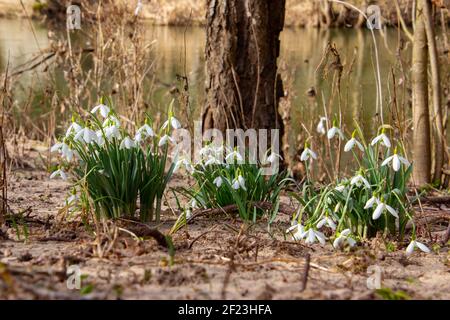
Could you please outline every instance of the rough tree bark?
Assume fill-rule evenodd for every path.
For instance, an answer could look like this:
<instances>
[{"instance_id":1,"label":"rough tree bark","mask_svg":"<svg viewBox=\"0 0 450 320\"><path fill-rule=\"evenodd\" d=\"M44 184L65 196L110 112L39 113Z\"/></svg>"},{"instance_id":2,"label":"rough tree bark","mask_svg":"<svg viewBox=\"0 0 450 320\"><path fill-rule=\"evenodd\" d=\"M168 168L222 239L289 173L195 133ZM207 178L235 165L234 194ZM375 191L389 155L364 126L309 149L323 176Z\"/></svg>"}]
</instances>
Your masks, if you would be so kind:
<instances>
[{"instance_id":1,"label":"rough tree bark","mask_svg":"<svg viewBox=\"0 0 450 320\"><path fill-rule=\"evenodd\" d=\"M414 181L417 186L423 186L430 183L431 175L430 121L428 99L428 46L423 14L419 13L416 19L413 46L412 69L412 83L413 105L413 121L414 125L413 140L413 156L414 164L413 171Z\"/></svg>"},{"instance_id":2,"label":"rough tree bark","mask_svg":"<svg viewBox=\"0 0 450 320\"><path fill-rule=\"evenodd\" d=\"M434 175L433 180L436 182L441 183L442 173L444 161L444 139L443 120L441 101L441 89L439 65L437 49L434 28L434 24L431 12L431 0L421 0L419 3L419 10L422 9L419 15L423 14L424 23L428 42L432 82L433 102L433 117L435 125L434 150L435 161L434 170Z\"/></svg>"},{"instance_id":3,"label":"rough tree bark","mask_svg":"<svg viewBox=\"0 0 450 320\"><path fill-rule=\"evenodd\" d=\"M284 26L285 6L285 0L207 0L207 7L206 80L206 91L207 95L205 108L203 114L203 130L214 128L224 131L229 128L253 129L281 129L280 138L283 133L283 125L278 110L278 102L283 93L281 78L277 72L277 61L280 51L280 45L279 36Z\"/></svg>"}]
</instances>

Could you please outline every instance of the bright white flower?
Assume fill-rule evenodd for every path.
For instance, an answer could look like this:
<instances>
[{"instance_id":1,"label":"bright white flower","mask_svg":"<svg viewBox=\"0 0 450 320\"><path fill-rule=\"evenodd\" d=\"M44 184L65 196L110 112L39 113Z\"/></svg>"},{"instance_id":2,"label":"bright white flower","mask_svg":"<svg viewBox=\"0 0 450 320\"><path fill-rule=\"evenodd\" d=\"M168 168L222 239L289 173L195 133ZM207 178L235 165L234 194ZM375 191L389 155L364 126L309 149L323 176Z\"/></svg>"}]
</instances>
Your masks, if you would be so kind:
<instances>
[{"instance_id":1,"label":"bright white flower","mask_svg":"<svg viewBox=\"0 0 450 320\"><path fill-rule=\"evenodd\" d=\"M301 155L300 160L304 162L305 161L309 161L307 160L312 159L317 160L317 156L316 153L307 147L305 147L305 148Z\"/></svg>"},{"instance_id":2,"label":"bright white flower","mask_svg":"<svg viewBox=\"0 0 450 320\"><path fill-rule=\"evenodd\" d=\"M66 205L69 206L75 204L78 199L78 196L75 194L73 194L67 198L66 201Z\"/></svg>"},{"instance_id":3,"label":"bright white flower","mask_svg":"<svg viewBox=\"0 0 450 320\"><path fill-rule=\"evenodd\" d=\"M387 210L391 215L398 219L399 218L398 214L396 210L390 206L382 202L380 202L374 211L372 217L373 220L375 220L379 219L382 214Z\"/></svg>"},{"instance_id":4,"label":"bright white flower","mask_svg":"<svg viewBox=\"0 0 450 320\"><path fill-rule=\"evenodd\" d=\"M388 148L389 148L391 147L391 143L388 137L383 133L379 135L372 140L371 145L373 146L380 142L381 142L381 144Z\"/></svg>"},{"instance_id":5,"label":"bright white flower","mask_svg":"<svg viewBox=\"0 0 450 320\"><path fill-rule=\"evenodd\" d=\"M303 239L305 235L305 233L304 226L300 224L297 224L293 225L286 230L286 233L288 233L292 234L293 238L294 240L299 241ZM292 233L295 229L297 231L293 234Z\"/></svg>"},{"instance_id":6,"label":"bright white flower","mask_svg":"<svg viewBox=\"0 0 450 320\"><path fill-rule=\"evenodd\" d=\"M73 133L77 134L77 133L83 129L82 126L81 126L75 122L73 122L69 127L66 132L66 137L68 137Z\"/></svg>"},{"instance_id":7,"label":"bright white flower","mask_svg":"<svg viewBox=\"0 0 450 320\"><path fill-rule=\"evenodd\" d=\"M68 179L67 174L61 169L59 169L55 171L51 174L50 179L53 179L59 176L64 180L67 180Z\"/></svg>"},{"instance_id":8,"label":"bright white flower","mask_svg":"<svg viewBox=\"0 0 450 320\"><path fill-rule=\"evenodd\" d=\"M137 142L141 142L143 140L148 137L152 137L154 136L154 132L152 128L147 124L144 124L143 126L138 129L136 135L135 134L135 139Z\"/></svg>"},{"instance_id":9,"label":"bright white flower","mask_svg":"<svg viewBox=\"0 0 450 320\"><path fill-rule=\"evenodd\" d=\"M321 135L322 135L326 134L326 130L325 126L327 119L328 118L322 117L321 117L317 126L316 131Z\"/></svg>"},{"instance_id":10,"label":"bright white flower","mask_svg":"<svg viewBox=\"0 0 450 320\"><path fill-rule=\"evenodd\" d=\"M75 136L74 139L81 142L86 142L84 143L90 144L94 142L97 142L97 137L96 133L92 130L88 128L84 128L78 132Z\"/></svg>"},{"instance_id":11,"label":"bright white flower","mask_svg":"<svg viewBox=\"0 0 450 320\"><path fill-rule=\"evenodd\" d=\"M110 108L107 106L103 104L99 104L101 105L98 105L92 109L91 113L95 114L96 112L97 114L98 110L103 118L107 118L110 112Z\"/></svg>"},{"instance_id":12,"label":"bright white flower","mask_svg":"<svg viewBox=\"0 0 450 320\"><path fill-rule=\"evenodd\" d=\"M343 151L348 152L353 149L355 145L362 151L364 151L364 149L361 143L355 138L351 138L346 144Z\"/></svg>"},{"instance_id":13,"label":"bright white flower","mask_svg":"<svg viewBox=\"0 0 450 320\"><path fill-rule=\"evenodd\" d=\"M247 190L245 184L245 179L240 175L239 174L238 178L234 179L232 183L232 188L236 190L239 190L241 188L246 191Z\"/></svg>"},{"instance_id":14,"label":"bright white flower","mask_svg":"<svg viewBox=\"0 0 450 320\"><path fill-rule=\"evenodd\" d=\"M136 147L136 143L130 138L129 137L125 137L122 141L120 145L120 149L131 149Z\"/></svg>"},{"instance_id":15,"label":"bright white flower","mask_svg":"<svg viewBox=\"0 0 450 320\"><path fill-rule=\"evenodd\" d=\"M219 176L220 177L216 177L213 182L216 186L218 188L220 188L223 183L223 179Z\"/></svg>"},{"instance_id":16,"label":"bright white flower","mask_svg":"<svg viewBox=\"0 0 450 320\"><path fill-rule=\"evenodd\" d=\"M325 244L326 240L324 234L311 228L303 234L303 237L306 238L305 243L309 244L313 244L317 239L323 246Z\"/></svg>"},{"instance_id":17,"label":"bright white flower","mask_svg":"<svg viewBox=\"0 0 450 320\"><path fill-rule=\"evenodd\" d=\"M368 200L365 205L364 209L366 209L366 210L373 207L376 203L377 205L381 202L380 201L377 197L374 196Z\"/></svg>"},{"instance_id":18,"label":"bright white flower","mask_svg":"<svg viewBox=\"0 0 450 320\"><path fill-rule=\"evenodd\" d=\"M324 226L327 225L333 230L337 229L336 228L336 225L334 221L330 218L328 217L324 217L318 222L316 227L319 229L320 229Z\"/></svg>"},{"instance_id":19,"label":"bright white flower","mask_svg":"<svg viewBox=\"0 0 450 320\"><path fill-rule=\"evenodd\" d=\"M429 248L425 245L422 243L415 240L413 240L408 246L406 250L406 255L410 255L414 252L415 248L419 248L422 251L426 253L430 253L431 252Z\"/></svg>"},{"instance_id":20,"label":"bright white flower","mask_svg":"<svg viewBox=\"0 0 450 320\"><path fill-rule=\"evenodd\" d=\"M168 142L175 143L175 140L171 137L167 135L164 135L160 140L158 146L161 147L167 144Z\"/></svg>"},{"instance_id":21,"label":"bright white flower","mask_svg":"<svg viewBox=\"0 0 450 320\"><path fill-rule=\"evenodd\" d=\"M282 161L282 157L278 154L274 153L272 153L267 157L266 161L267 163L271 163L272 164L278 160L276 159L281 159Z\"/></svg>"},{"instance_id":22,"label":"bright white flower","mask_svg":"<svg viewBox=\"0 0 450 320\"><path fill-rule=\"evenodd\" d=\"M345 245L345 241L351 247L353 247L356 243L356 241L352 238L350 237L350 233L351 233L350 229L346 229L341 232L340 232L338 237L334 240L333 245L333 247L337 249L342 247Z\"/></svg>"},{"instance_id":23,"label":"bright white flower","mask_svg":"<svg viewBox=\"0 0 450 320\"><path fill-rule=\"evenodd\" d=\"M337 134L342 141L344 138L344 136L342 132L338 127L334 126L328 131L327 136L327 138L330 140L334 138Z\"/></svg>"},{"instance_id":24,"label":"bright white flower","mask_svg":"<svg viewBox=\"0 0 450 320\"><path fill-rule=\"evenodd\" d=\"M58 153L61 149L64 143L57 142L56 144L51 147L50 151L53 152L57 152L58 150Z\"/></svg>"},{"instance_id":25,"label":"bright white flower","mask_svg":"<svg viewBox=\"0 0 450 320\"><path fill-rule=\"evenodd\" d=\"M172 116L173 117L171 117L163 123L162 128L163 129L167 128L170 122L171 127L176 130L177 129L181 128L181 124L180 123L176 118Z\"/></svg>"},{"instance_id":26,"label":"bright white flower","mask_svg":"<svg viewBox=\"0 0 450 320\"><path fill-rule=\"evenodd\" d=\"M104 131L105 131L105 135L108 140L110 140L114 138L119 139L121 138L120 130L118 126L114 125L112 125L107 127L106 127Z\"/></svg>"},{"instance_id":27,"label":"bright white flower","mask_svg":"<svg viewBox=\"0 0 450 320\"><path fill-rule=\"evenodd\" d=\"M174 170L174 172L177 171L180 166L180 165L184 165L185 168L187 172L189 172L191 175L195 170L195 169L189 160L185 158L181 158L183 159L178 160L175 165Z\"/></svg>"},{"instance_id":28,"label":"bright white flower","mask_svg":"<svg viewBox=\"0 0 450 320\"><path fill-rule=\"evenodd\" d=\"M105 119L102 125L104 128L110 126L115 125L113 126L119 127L121 126L121 122L120 121L116 116L112 115Z\"/></svg>"},{"instance_id":29,"label":"bright white flower","mask_svg":"<svg viewBox=\"0 0 450 320\"><path fill-rule=\"evenodd\" d=\"M204 165L206 166L215 165L219 165L221 164L220 160L215 157L211 155L210 155Z\"/></svg>"},{"instance_id":30,"label":"bright white flower","mask_svg":"<svg viewBox=\"0 0 450 320\"><path fill-rule=\"evenodd\" d=\"M363 184L367 189L371 189L371 187L369 183L362 175L358 174L358 175L352 178L350 184L352 185L356 185L357 187L361 187Z\"/></svg>"},{"instance_id":31,"label":"bright white flower","mask_svg":"<svg viewBox=\"0 0 450 320\"><path fill-rule=\"evenodd\" d=\"M142 10L143 5L141 1L142 0L138 0L138 2L135 9L134 14L136 16L138 16L140 11Z\"/></svg>"},{"instance_id":32,"label":"bright white flower","mask_svg":"<svg viewBox=\"0 0 450 320\"><path fill-rule=\"evenodd\" d=\"M391 156L384 160L381 166L385 166L392 162L392 167L395 172L399 171L402 163L408 168L410 165L410 163L406 158L399 156L395 153L393 156Z\"/></svg>"},{"instance_id":33,"label":"bright white flower","mask_svg":"<svg viewBox=\"0 0 450 320\"><path fill-rule=\"evenodd\" d=\"M236 163L240 164L244 162L244 160L242 156L238 151L234 150L228 154L225 159L227 163L232 164Z\"/></svg>"},{"instance_id":34,"label":"bright white flower","mask_svg":"<svg viewBox=\"0 0 450 320\"><path fill-rule=\"evenodd\" d=\"M346 186L344 185L339 185L335 187L335 190L341 193L342 193L346 190Z\"/></svg>"}]
</instances>

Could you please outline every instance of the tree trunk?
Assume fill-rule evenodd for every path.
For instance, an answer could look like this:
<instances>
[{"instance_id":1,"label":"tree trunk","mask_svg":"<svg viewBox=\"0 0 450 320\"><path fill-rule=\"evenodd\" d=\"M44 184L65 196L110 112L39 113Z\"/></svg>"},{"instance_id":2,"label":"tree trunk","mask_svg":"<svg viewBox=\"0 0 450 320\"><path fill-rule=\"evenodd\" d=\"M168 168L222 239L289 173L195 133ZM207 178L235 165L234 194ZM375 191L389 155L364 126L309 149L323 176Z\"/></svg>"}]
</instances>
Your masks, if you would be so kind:
<instances>
[{"instance_id":1,"label":"tree trunk","mask_svg":"<svg viewBox=\"0 0 450 320\"><path fill-rule=\"evenodd\" d=\"M203 115L203 130L214 128L224 131L229 128L254 129L280 129L280 138L283 133L283 125L278 110L279 98L283 95L283 91L281 78L277 72L277 61L280 51L280 44L279 37L284 25L285 7L285 0L207 0L206 85L206 103Z\"/></svg>"},{"instance_id":2,"label":"tree trunk","mask_svg":"<svg viewBox=\"0 0 450 320\"><path fill-rule=\"evenodd\" d=\"M423 186L430 183L431 175L430 122L428 99L428 74L427 70L428 62L428 52L427 39L424 21L423 14L418 14L416 21L413 45L412 72L413 108L413 120L414 124L413 141L413 156L414 164L413 171L414 183L418 186Z\"/></svg>"},{"instance_id":3,"label":"tree trunk","mask_svg":"<svg viewBox=\"0 0 450 320\"><path fill-rule=\"evenodd\" d=\"M441 100L441 88L438 56L435 38L434 25L431 12L431 0L422 0L419 9L422 8L422 12L418 14L423 14L423 16L428 43L431 71L432 82L433 102L433 117L435 125L435 135L434 140L435 148L435 158L434 175L433 180L438 183L441 184L442 173L444 161L444 137Z\"/></svg>"}]
</instances>

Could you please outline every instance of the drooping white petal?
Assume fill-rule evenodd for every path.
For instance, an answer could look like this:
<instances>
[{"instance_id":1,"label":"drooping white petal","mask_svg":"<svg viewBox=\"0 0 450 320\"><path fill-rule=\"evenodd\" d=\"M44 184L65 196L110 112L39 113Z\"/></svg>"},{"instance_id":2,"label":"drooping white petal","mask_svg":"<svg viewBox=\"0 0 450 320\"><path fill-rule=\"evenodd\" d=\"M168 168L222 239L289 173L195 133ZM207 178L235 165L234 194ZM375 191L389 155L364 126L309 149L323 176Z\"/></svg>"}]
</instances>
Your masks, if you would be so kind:
<instances>
[{"instance_id":1,"label":"drooping white petal","mask_svg":"<svg viewBox=\"0 0 450 320\"><path fill-rule=\"evenodd\" d=\"M240 187L239 181L236 179L233 181L232 187L233 189L238 190Z\"/></svg>"},{"instance_id":2,"label":"drooping white petal","mask_svg":"<svg viewBox=\"0 0 450 320\"><path fill-rule=\"evenodd\" d=\"M381 166L385 166L391 162L394 156L391 156L387 158L382 162Z\"/></svg>"},{"instance_id":3,"label":"drooping white petal","mask_svg":"<svg viewBox=\"0 0 450 320\"><path fill-rule=\"evenodd\" d=\"M222 178L220 176L215 178L213 183L215 184L217 188L220 188L223 182Z\"/></svg>"},{"instance_id":4,"label":"drooping white petal","mask_svg":"<svg viewBox=\"0 0 450 320\"><path fill-rule=\"evenodd\" d=\"M314 233L319 242L323 245L326 243L326 239L323 233L322 233L318 231L314 231Z\"/></svg>"},{"instance_id":5,"label":"drooping white petal","mask_svg":"<svg viewBox=\"0 0 450 320\"><path fill-rule=\"evenodd\" d=\"M347 237L351 232L351 230L350 229L346 229L344 230L339 234L342 236Z\"/></svg>"},{"instance_id":6,"label":"drooping white petal","mask_svg":"<svg viewBox=\"0 0 450 320\"><path fill-rule=\"evenodd\" d=\"M383 203L379 203L377 207L373 213L372 218L374 220L375 220L379 219L381 215L385 209L385 204Z\"/></svg>"},{"instance_id":7,"label":"drooping white petal","mask_svg":"<svg viewBox=\"0 0 450 320\"><path fill-rule=\"evenodd\" d=\"M181 128L181 124L180 123L175 117L171 117L171 120L170 120L172 128L176 130L177 129Z\"/></svg>"},{"instance_id":8,"label":"drooping white petal","mask_svg":"<svg viewBox=\"0 0 450 320\"><path fill-rule=\"evenodd\" d=\"M413 252L415 248L416 244L414 240L413 241L412 240L408 246L407 245L406 251L406 255L411 255Z\"/></svg>"},{"instance_id":9,"label":"drooping white petal","mask_svg":"<svg viewBox=\"0 0 450 320\"><path fill-rule=\"evenodd\" d=\"M239 186L240 184L241 188L245 190L246 192L245 180L240 174L238 177Z\"/></svg>"},{"instance_id":10,"label":"drooping white petal","mask_svg":"<svg viewBox=\"0 0 450 320\"><path fill-rule=\"evenodd\" d=\"M400 170L400 161L398 155L395 154L393 157L392 164L393 170L396 172Z\"/></svg>"},{"instance_id":11,"label":"drooping white petal","mask_svg":"<svg viewBox=\"0 0 450 320\"><path fill-rule=\"evenodd\" d=\"M120 149L132 149L132 148L136 147L136 143L131 138L127 137L125 137L121 143L120 145Z\"/></svg>"},{"instance_id":12,"label":"drooping white petal","mask_svg":"<svg viewBox=\"0 0 450 320\"><path fill-rule=\"evenodd\" d=\"M418 241L415 241L415 245L422 251L426 253L430 253L431 252L429 248L425 245L422 243Z\"/></svg>"},{"instance_id":13,"label":"drooping white petal","mask_svg":"<svg viewBox=\"0 0 450 320\"><path fill-rule=\"evenodd\" d=\"M91 113L95 114L96 113L99 111L100 111L100 113L103 118L107 118L110 112L110 108L107 106L103 104L99 104L101 105L98 105L92 109Z\"/></svg>"},{"instance_id":14,"label":"drooping white petal","mask_svg":"<svg viewBox=\"0 0 450 320\"><path fill-rule=\"evenodd\" d=\"M379 200L374 196L368 200L364 208L365 209L367 209L372 208L375 203L379 204Z\"/></svg>"},{"instance_id":15,"label":"drooping white petal","mask_svg":"<svg viewBox=\"0 0 450 320\"><path fill-rule=\"evenodd\" d=\"M355 145L356 144L356 140L357 139L353 138L351 139L345 144L344 151L347 152L351 151Z\"/></svg>"},{"instance_id":16,"label":"drooping white petal","mask_svg":"<svg viewBox=\"0 0 450 320\"><path fill-rule=\"evenodd\" d=\"M337 237L333 242L333 247L337 249L338 248L340 248L342 243L344 239L343 237Z\"/></svg>"},{"instance_id":17,"label":"drooping white petal","mask_svg":"<svg viewBox=\"0 0 450 320\"><path fill-rule=\"evenodd\" d=\"M385 209L386 207L387 211L391 213L391 215L392 215L397 218L399 218L398 212L393 208L390 206L385 204Z\"/></svg>"},{"instance_id":18,"label":"drooping white petal","mask_svg":"<svg viewBox=\"0 0 450 320\"><path fill-rule=\"evenodd\" d=\"M411 165L409 161L405 158L400 156L398 156L399 159L401 163L402 163L407 167L409 167Z\"/></svg>"},{"instance_id":19,"label":"drooping white petal","mask_svg":"<svg viewBox=\"0 0 450 320\"><path fill-rule=\"evenodd\" d=\"M319 230L320 229L325 225L327 221L326 218L321 219L317 224L316 226Z\"/></svg>"}]
</instances>

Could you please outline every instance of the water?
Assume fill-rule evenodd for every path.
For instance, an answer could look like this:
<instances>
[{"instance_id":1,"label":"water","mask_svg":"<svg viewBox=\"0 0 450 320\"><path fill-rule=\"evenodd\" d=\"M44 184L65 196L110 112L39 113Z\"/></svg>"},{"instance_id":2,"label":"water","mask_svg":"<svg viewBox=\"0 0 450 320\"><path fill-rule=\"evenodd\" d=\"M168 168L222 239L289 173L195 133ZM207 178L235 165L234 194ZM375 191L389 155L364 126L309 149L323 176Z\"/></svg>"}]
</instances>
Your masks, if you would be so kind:
<instances>
[{"instance_id":1,"label":"water","mask_svg":"<svg viewBox=\"0 0 450 320\"><path fill-rule=\"evenodd\" d=\"M291 103L291 118L297 135L301 122L312 128L324 111L322 97L328 102L330 98L331 73L326 81L317 76L316 69L321 61L323 52L328 42L335 43L345 67L353 65L351 76L344 75L342 82L342 101L341 106L344 123L351 129L355 119L359 122L366 132L372 133L377 129L373 126L376 115L376 89L374 72L373 44L369 30L339 29L326 30L306 29L286 29L281 36L282 49L280 61L281 71L286 80L285 84ZM157 26L149 26L146 37L151 41L157 39L155 52L157 84L151 105L159 109L164 109L172 98L167 89L177 82L176 75L183 75L185 66L189 77L191 101L198 115L204 100L204 56L205 34L204 29ZM47 48L48 43L47 34L48 30L42 25L34 24L35 32L32 32L28 21L17 19L10 20L0 19L0 70L4 72L9 56L10 66L14 67L24 63L36 53ZM385 109L385 117L389 116L388 98L390 78L388 77L393 67L400 79L398 61L395 55L398 41L397 32L391 29L384 37L377 35L379 50ZM39 96L46 84L40 68L23 75L16 90L18 100L24 100L30 96L29 88L33 87ZM330 110L330 118L338 113L338 103L336 97ZM316 99L311 99L306 92L313 86L319 94ZM410 49L402 52L402 57L409 61ZM37 101L32 110L39 110L41 104ZM42 112L35 112L37 117Z\"/></svg>"}]
</instances>

